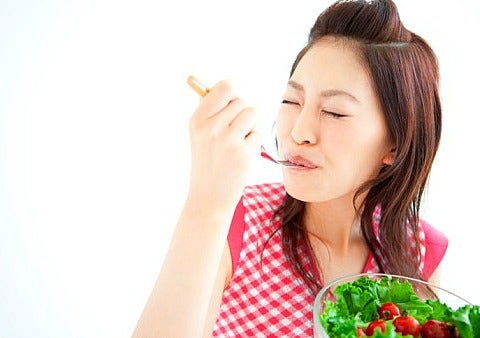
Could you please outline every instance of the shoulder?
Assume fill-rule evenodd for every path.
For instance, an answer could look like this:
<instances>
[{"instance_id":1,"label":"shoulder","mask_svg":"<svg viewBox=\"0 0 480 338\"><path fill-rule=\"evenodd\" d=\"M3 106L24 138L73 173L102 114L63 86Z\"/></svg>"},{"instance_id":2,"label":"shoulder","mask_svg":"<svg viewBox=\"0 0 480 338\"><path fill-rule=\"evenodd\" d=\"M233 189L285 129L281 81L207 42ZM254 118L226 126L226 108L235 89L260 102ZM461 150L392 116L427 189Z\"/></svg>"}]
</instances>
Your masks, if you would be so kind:
<instances>
[{"instance_id":1,"label":"shoulder","mask_svg":"<svg viewBox=\"0 0 480 338\"><path fill-rule=\"evenodd\" d=\"M423 278L428 280L437 268L444 256L448 247L448 239L445 234L440 231L434 227L424 220L420 220L419 226L423 231L424 235L425 249L424 257Z\"/></svg>"},{"instance_id":2,"label":"shoulder","mask_svg":"<svg viewBox=\"0 0 480 338\"><path fill-rule=\"evenodd\" d=\"M432 246L439 246L443 247L448 245L448 239L445 234L440 231L434 227L424 220L420 220L419 224L420 224L425 234L425 237L426 243L431 245Z\"/></svg>"},{"instance_id":3,"label":"shoulder","mask_svg":"<svg viewBox=\"0 0 480 338\"><path fill-rule=\"evenodd\" d=\"M422 278L428 281L438 267L444 256L448 247L448 238L442 232L435 228L423 219L418 219L418 226L416 233L420 241L419 246L420 246L421 262L420 269ZM381 208L379 204L374 210L372 218L373 231L379 242L380 242L379 231L379 227L381 216ZM413 241L413 236L415 235L411 227L407 227L407 233L411 241ZM387 262L381 262L385 266Z\"/></svg>"}]
</instances>

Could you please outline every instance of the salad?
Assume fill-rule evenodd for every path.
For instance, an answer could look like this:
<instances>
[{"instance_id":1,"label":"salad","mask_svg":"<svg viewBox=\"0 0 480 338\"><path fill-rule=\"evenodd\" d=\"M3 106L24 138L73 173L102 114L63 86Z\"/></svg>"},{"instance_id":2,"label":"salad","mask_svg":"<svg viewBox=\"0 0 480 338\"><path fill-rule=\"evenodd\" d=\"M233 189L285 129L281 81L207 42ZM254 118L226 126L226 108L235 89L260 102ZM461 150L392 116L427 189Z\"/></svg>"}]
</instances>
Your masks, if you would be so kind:
<instances>
[{"instance_id":1,"label":"salad","mask_svg":"<svg viewBox=\"0 0 480 338\"><path fill-rule=\"evenodd\" d=\"M335 288L336 302L325 300L324 311L318 316L323 327L330 337L373 337L377 338L418 337L426 338L443 337L480 338L480 305L465 305L456 309L453 309L439 300L428 299L424 301L419 298L408 280L402 280L389 276L385 276L378 280L374 280L365 275L354 281L342 284Z\"/></svg>"}]
</instances>

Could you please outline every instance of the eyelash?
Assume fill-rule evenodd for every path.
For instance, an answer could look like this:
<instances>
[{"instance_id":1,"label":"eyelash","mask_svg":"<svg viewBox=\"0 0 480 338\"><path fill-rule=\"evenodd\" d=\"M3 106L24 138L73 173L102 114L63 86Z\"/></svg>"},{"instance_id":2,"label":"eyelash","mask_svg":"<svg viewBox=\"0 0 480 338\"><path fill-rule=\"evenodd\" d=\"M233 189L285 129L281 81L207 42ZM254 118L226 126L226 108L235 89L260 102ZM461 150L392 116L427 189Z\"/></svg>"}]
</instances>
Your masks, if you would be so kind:
<instances>
[{"instance_id":1,"label":"eyelash","mask_svg":"<svg viewBox=\"0 0 480 338\"><path fill-rule=\"evenodd\" d=\"M322 111L322 112L336 119L347 116L348 115L339 114L334 112L323 110ZM299 105L298 103L291 101L283 99L281 103L283 104L298 105Z\"/></svg>"},{"instance_id":2,"label":"eyelash","mask_svg":"<svg viewBox=\"0 0 480 338\"><path fill-rule=\"evenodd\" d=\"M281 103L284 104L289 104L298 105L298 103L291 101L283 99Z\"/></svg>"},{"instance_id":3,"label":"eyelash","mask_svg":"<svg viewBox=\"0 0 480 338\"><path fill-rule=\"evenodd\" d=\"M330 111L322 110L325 114L332 116L332 117L337 119L347 116L345 115L344 115L336 113Z\"/></svg>"}]
</instances>

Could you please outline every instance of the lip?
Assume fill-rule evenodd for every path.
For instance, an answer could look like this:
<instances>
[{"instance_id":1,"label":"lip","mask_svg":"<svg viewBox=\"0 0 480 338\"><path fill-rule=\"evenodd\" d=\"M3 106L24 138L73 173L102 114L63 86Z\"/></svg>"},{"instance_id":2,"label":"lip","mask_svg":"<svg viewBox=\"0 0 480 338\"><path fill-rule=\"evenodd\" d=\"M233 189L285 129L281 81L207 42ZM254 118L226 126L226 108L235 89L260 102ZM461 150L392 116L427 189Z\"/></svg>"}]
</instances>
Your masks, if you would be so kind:
<instances>
[{"instance_id":1,"label":"lip","mask_svg":"<svg viewBox=\"0 0 480 338\"><path fill-rule=\"evenodd\" d=\"M305 168L308 169L314 169L318 168L318 165L300 155L295 155L287 153L286 155L285 153L285 159L290 162L296 165L296 166L300 166Z\"/></svg>"}]
</instances>

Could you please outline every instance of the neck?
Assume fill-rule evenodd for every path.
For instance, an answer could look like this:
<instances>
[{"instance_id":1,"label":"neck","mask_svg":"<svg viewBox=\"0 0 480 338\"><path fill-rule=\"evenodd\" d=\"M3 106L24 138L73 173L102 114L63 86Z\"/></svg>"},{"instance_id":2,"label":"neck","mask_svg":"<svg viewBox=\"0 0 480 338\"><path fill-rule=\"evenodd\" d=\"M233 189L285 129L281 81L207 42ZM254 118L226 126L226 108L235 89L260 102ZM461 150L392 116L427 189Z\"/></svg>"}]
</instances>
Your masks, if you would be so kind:
<instances>
[{"instance_id":1,"label":"neck","mask_svg":"<svg viewBox=\"0 0 480 338\"><path fill-rule=\"evenodd\" d=\"M312 239L318 239L332 250L341 254L346 254L352 246L364 239L360 227L359 216L354 207L352 201L352 197L349 196L325 202L318 202L316 203L310 202L306 204L305 215L304 219L306 228Z\"/></svg>"}]
</instances>

